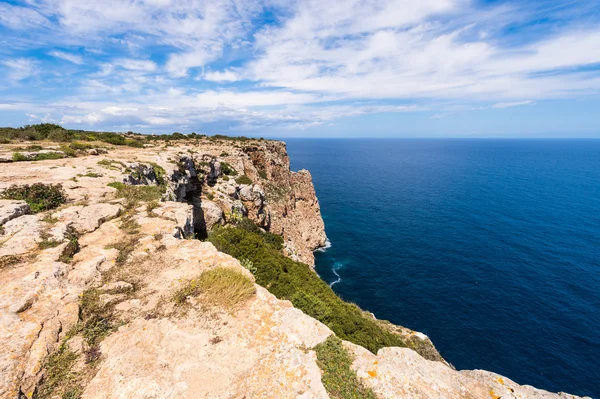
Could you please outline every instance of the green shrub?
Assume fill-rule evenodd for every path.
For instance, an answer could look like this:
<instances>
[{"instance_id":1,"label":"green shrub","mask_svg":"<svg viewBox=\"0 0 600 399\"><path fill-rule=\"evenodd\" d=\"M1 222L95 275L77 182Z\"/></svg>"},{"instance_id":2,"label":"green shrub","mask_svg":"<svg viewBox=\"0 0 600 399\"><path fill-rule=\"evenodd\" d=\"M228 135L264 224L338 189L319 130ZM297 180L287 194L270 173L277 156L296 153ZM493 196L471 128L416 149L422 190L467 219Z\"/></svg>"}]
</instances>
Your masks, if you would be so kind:
<instances>
[{"instance_id":1,"label":"green shrub","mask_svg":"<svg viewBox=\"0 0 600 399\"><path fill-rule=\"evenodd\" d=\"M77 151L69 146L70 145L62 145L61 144L60 149L67 157L77 157Z\"/></svg>"},{"instance_id":2,"label":"green shrub","mask_svg":"<svg viewBox=\"0 0 600 399\"><path fill-rule=\"evenodd\" d=\"M58 397L66 398L67 397L80 397L78 396L69 396L70 393L75 391L82 392L82 388L77 385L77 374L73 370L78 357L75 353L71 351L64 342L57 350L48 357L44 365L44 372L43 377L37 389L34 397L37 399L42 399Z\"/></svg>"},{"instance_id":3,"label":"green shrub","mask_svg":"<svg viewBox=\"0 0 600 399\"><path fill-rule=\"evenodd\" d=\"M209 241L213 243L218 250L226 253L240 260L246 259L251 261L256 270L254 274L257 283L265 287L278 298L290 300L296 307L330 327L340 338L362 346L375 353L382 347L395 346L406 346L400 337L383 328L373 319L368 316L357 306L343 301L308 265L291 260L281 253L282 241L281 237L262 231L245 218L239 225L215 229L209 236Z\"/></svg>"},{"instance_id":4,"label":"green shrub","mask_svg":"<svg viewBox=\"0 0 600 399\"><path fill-rule=\"evenodd\" d=\"M236 180L236 183L241 184L249 185L253 183L251 179L246 175L241 175L243 176L239 176Z\"/></svg>"},{"instance_id":5,"label":"green shrub","mask_svg":"<svg viewBox=\"0 0 600 399\"><path fill-rule=\"evenodd\" d=\"M315 348L317 356L317 363L322 371L322 382L328 393L332 399L377 399L377 397L371 389L364 386L358 379L357 375L351 368L353 360L339 338L331 336L324 342L320 344Z\"/></svg>"},{"instance_id":6,"label":"green shrub","mask_svg":"<svg viewBox=\"0 0 600 399\"><path fill-rule=\"evenodd\" d=\"M266 171L262 170L260 170L259 173L259 175L261 178L266 180L267 179L267 175Z\"/></svg>"},{"instance_id":7,"label":"green shrub","mask_svg":"<svg viewBox=\"0 0 600 399\"><path fill-rule=\"evenodd\" d=\"M0 198L4 199L23 200L27 202L32 212L36 213L56 208L66 202L67 198L63 190L62 185L58 184L54 185L40 183L36 183L31 185L12 185L1 193L0 194Z\"/></svg>"},{"instance_id":8,"label":"green shrub","mask_svg":"<svg viewBox=\"0 0 600 399\"><path fill-rule=\"evenodd\" d=\"M236 175L237 173L237 171L230 165L226 162L224 161L220 161L222 173L225 175Z\"/></svg>"},{"instance_id":9,"label":"green shrub","mask_svg":"<svg viewBox=\"0 0 600 399\"><path fill-rule=\"evenodd\" d=\"M23 154L19 152L14 152L12 156L12 160L15 162L17 162L28 161L29 159Z\"/></svg>"},{"instance_id":10,"label":"green shrub","mask_svg":"<svg viewBox=\"0 0 600 399\"><path fill-rule=\"evenodd\" d=\"M50 160L59 159L63 159L65 156L59 152L50 152L46 153L39 153L35 155L34 160L35 161Z\"/></svg>"}]
</instances>

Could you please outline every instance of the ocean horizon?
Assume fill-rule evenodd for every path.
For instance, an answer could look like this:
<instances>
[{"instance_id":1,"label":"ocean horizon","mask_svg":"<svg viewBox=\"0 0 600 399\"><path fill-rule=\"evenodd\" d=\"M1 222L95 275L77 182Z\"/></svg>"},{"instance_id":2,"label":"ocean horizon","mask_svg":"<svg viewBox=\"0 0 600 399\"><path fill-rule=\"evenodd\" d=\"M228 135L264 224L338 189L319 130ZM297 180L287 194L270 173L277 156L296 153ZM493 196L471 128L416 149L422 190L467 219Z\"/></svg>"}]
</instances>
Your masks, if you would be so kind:
<instances>
[{"instance_id":1,"label":"ocean horizon","mask_svg":"<svg viewBox=\"0 0 600 399\"><path fill-rule=\"evenodd\" d=\"M285 139L293 170L304 169L311 171L331 247L316 253L316 271L341 297L373 312L376 316L427 334L447 361L459 369L484 369L499 373L515 381L551 391L600 397L600 210L600 139L354 139Z\"/></svg>"}]
</instances>

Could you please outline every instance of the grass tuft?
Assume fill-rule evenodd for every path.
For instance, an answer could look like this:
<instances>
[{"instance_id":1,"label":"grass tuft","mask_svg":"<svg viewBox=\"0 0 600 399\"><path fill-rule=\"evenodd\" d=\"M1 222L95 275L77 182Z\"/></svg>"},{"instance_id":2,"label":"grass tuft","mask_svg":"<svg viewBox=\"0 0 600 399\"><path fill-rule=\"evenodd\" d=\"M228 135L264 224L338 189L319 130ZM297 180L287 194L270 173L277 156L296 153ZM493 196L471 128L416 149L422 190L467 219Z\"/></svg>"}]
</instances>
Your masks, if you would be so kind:
<instances>
[{"instance_id":1,"label":"grass tuft","mask_svg":"<svg viewBox=\"0 0 600 399\"><path fill-rule=\"evenodd\" d=\"M251 280L243 274L231 268L218 267L202 273L199 277L188 282L173 295L173 300L176 304L181 305L185 303L188 297L202 295L203 299L208 303L230 309L250 298L255 293L255 289Z\"/></svg>"},{"instance_id":2,"label":"grass tuft","mask_svg":"<svg viewBox=\"0 0 600 399\"><path fill-rule=\"evenodd\" d=\"M341 340L335 336L331 336L324 342L320 344L315 348L317 356L317 363L322 371L322 381L328 393L332 399L377 399L377 397L371 389L364 386L358 378L356 374L351 368L353 360L347 350L344 348Z\"/></svg>"}]
</instances>

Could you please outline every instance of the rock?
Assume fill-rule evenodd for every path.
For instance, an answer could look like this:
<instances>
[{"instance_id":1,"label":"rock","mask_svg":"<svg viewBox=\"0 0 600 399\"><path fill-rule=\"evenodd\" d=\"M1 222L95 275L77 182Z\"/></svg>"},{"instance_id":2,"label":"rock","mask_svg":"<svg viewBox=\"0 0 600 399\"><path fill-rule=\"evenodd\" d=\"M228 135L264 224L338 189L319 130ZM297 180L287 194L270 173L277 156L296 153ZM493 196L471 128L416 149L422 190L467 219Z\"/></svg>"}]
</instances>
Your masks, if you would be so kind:
<instances>
[{"instance_id":1,"label":"rock","mask_svg":"<svg viewBox=\"0 0 600 399\"><path fill-rule=\"evenodd\" d=\"M0 200L0 226L11 220L19 217L28 213L30 209L28 204L24 201L16 200Z\"/></svg>"},{"instance_id":2,"label":"rock","mask_svg":"<svg viewBox=\"0 0 600 399\"><path fill-rule=\"evenodd\" d=\"M562 394L556 394L526 386L519 385L509 379L493 373L478 370L472 371L457 371L440 362L427 360L408 348L381 348L376 355L361 347L344 341L344 345L355 358L352 366L360 380L374 391L381 398L406 398L410 397L427 398L485 399L496 398L560 399L572 399L576 396Z\"/></svg>"},{"instance_id":3,"label":"rock","mask_svg":"<svg viewBox=\"0 0 600 399\"><path fill-rule=\"evenodd\" d=\"M150 165L145 164L141 163L131 163L126 166L133 172L123 179L123 183L130 185L152 185L156 186L160 184L158 177L154 168Z\"/></svg>"},{"instance_id":4,"label":"rock","mask_svg":"<svg viewBox=\"0 0 600 399\"><path fill-rule=\"evenodd\" d=\"M177 202L161 202L159 207L152 210L152 213L158 216L175 222L176 226L174 235L178 238L183 238L191 236L194 234L194 223L195 225L193 206L188 204Z\"/></svg>"},{"instance_id":5,"label":"rock","mask_svg":"<svg viewBox=\"0 0 600 399\"><path fill-rule=\"evenodd\" d=\"M212 186L217 183L218 178L222 176L222 171L220 162L216 161L215 157L211 160L209 164L210 170L208 175L207 176L207 181L208 185Z\"/></svg>"},{"instance_id":6,"label":"rock","mask_svg":"<svg viewBox=\"0 0 600 399\"><path fill-rule=\"evenodd\" d=\"M203 222L201 227L207 232L212 230L215 225L224 223L224 214L222 210L218 205L211 201L207 200L202 200L201 205Z\"/></svg>"},{"instance_id":7,"label":"rock","mask_svg":"<svg viewBox=\"0 0 600 399\"><path fill-rule=\"evenodd\" d=\"M38 242L41 241L40 234L42 230L42 223L36 215L25 215L12 220L11 220L4 224L3 228L5 237L9 237L0 247L0 256L23 254L36 247Z\"/></svg>"},{"instance_id":8,"label":"rock","mask_svg":"<svg viewBox=\"0 0 600 399\"><path fill-rule=\"evenodd\" d=\"M88 155L92 155L95 156L99 155L99 151L98 153L97 149L89 149L88 151Z\"/></svg>"},{"instance_id":9,"label":"rock","mask_svg":"<svg viewBox=\"0 0 600 399\"><path fill-rule=\"evenodd\" d=\"M133 291L134 288L133 285L127 282L121 281L117 281L117 282L106 284L101 287L100 290L105 292L108 293L121 293Z\"/></svg>"},{"instance_id":10,"label":"rock","mask_svg":"<svg viewBox=\"0 0 600 399\"><path fill-rule=\"evenodd\" d=\"M81 234L88 233L94 231L103 223L108 220L116 217L120 214L122 207L115 204L107 204L100 203L87 206L72 206L56 213L53 216L69 224L77 232Z\"/></svg>"},{"instance_id":11,"label":"rock","mask_svg":"<svg viewBox=\"0 0 600 399\"><path fill-rule=\"evenodd\" d=\"M243 216L247 216L248 215L248 211L247 209L242 202L238 200L238 201L233 202L232 206L231 207L231 212L234 214L238 214Z\"/></svg>"}]
</instances>

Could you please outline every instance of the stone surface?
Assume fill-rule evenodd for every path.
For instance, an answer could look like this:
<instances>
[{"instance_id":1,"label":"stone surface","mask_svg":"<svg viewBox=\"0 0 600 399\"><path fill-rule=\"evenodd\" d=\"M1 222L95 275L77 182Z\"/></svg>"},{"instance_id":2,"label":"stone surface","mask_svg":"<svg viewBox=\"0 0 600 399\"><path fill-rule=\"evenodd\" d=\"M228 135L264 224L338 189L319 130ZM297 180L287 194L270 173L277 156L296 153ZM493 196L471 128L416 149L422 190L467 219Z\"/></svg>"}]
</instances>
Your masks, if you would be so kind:
<instances>
[{"instance_id":1,"label":"stone surface","mask_svg":"<svg viewBox=\"0 0 600 399\"><path fill-rule=\"evenodd\" d=\"M557 394L517 384L509 379L493 373L481 370L467 371L457 371L441 362L426 360L411 349L405 348L383 348L375 355L363 348L348 342L344 342L345 346L355 358L352 367L356 372L359 378L381 398L433 398L482 399L514 398L519 399L575 399L575 396L562 393Z\"/></svg>"},{"instance_id":2,"label":"stone surface","mask_svg":"<svg viewBox=\"0 0 600 399\"><path fill-rule=\"evenodd\" d=\"M207 200L202 200L201 205L202 213L203 227L208 231L212 230L215 225L219 225L224 223L224 214L222 209L218 205L211 201Z\"/></svg>"},{"instance_id":3,"label":"stone surface","mask_svg":"<svg viewBox=\"0 0 600 399\"><path fill-rule=\"evenodd\" d=\"M9 221L3 225L4 234L0 238L0 257L8 255L14 255L23 254L37 247L38 242L41 241L40 235L44 223L40 221L37 215L25 215Z\"/></svg>"},{"instance_id":4,"label":"stone surface","mask_svg":"<svg viewBox=\"0 0 600 399\"><path fill-rule=\"evenodd\" d=\"M29 205L25 201L13 200L0 200L0 226L11 220L26 214L29 212Z\"/></svg>"},{"instance_id":5,"label":"stone surface","mask_svg":"<svg viewBox=\"0 0 600 399\"><path fill-rule=\"evenodd\" d=\"M94 231L96 229L105 221L118 216L123 208L119 205L111 204L103 204L99 203L87 206L72 206L56 213L53 216L70 225L77 233L82 234Z\"/></svg>"}]
</instances>

